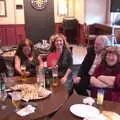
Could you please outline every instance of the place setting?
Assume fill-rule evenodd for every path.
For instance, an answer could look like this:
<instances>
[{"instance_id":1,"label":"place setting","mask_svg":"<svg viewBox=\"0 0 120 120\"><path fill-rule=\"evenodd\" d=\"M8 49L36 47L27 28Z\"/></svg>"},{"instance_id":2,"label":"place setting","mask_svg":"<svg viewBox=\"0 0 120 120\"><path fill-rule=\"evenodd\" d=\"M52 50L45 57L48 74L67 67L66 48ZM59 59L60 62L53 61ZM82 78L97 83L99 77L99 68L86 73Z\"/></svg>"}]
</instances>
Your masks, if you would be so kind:
<instances>
[{"instance_id":1,"label":"place setting","mask_svg":"<svg viewBox=\"0 0 120 120\"><path fill-rule=\"evenodd\" d=\"M114 112L105 110L103 109L101 109L103 104L104 97L99 95L97 95L97 99L95 99L91 97L87 97L82 100L82 103L78 104L75 104L71 105L69 109L72 114L78 117L83 118L83 120L120 120L120 115Z\"/></svg>"}]
</instances>

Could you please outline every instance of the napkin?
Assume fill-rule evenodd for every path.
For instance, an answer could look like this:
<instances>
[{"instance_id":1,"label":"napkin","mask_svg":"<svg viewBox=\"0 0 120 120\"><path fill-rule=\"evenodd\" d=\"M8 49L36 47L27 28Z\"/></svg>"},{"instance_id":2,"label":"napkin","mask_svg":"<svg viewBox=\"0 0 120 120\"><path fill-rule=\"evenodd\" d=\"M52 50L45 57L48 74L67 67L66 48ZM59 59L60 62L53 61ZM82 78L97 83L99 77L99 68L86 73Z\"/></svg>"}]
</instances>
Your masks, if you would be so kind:
<instances>
[{"instance_id":1,"label":"napkin","mask_svg":"<svg viewBox=\"0 0 120 120\"><path fill-rule=\"evenodd\" d=\"M86 104L93 105L95 102L94 98L90 97L87 97L83 99L83 103Z\"/></svg>"},{"instance_id":2,"label":"napkin","mask_svg":"<svg viewBox=\"0 0 120 120\"><path fill-rule=\"evenodd\" d=\"M17 110L17 114L21 116L25 116L30 114L34 112L35 112L36 108L31 105L27 105L27 106L18 111Z\"/></svg>"}]
</instances>

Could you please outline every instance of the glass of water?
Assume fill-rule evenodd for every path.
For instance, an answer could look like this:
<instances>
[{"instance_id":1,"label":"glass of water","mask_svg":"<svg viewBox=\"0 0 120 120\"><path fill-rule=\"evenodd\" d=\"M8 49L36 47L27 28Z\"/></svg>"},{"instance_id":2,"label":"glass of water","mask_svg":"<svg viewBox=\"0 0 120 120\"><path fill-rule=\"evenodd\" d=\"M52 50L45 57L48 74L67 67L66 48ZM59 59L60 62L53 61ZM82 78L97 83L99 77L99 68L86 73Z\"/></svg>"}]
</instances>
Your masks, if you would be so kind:
<instances>
[{"instance_id":1,"label":"glass of water","mask_svg":"<svg viewBox=\"0 0 120 120\"><path fill-rule=\"evenodd\" d=\"M6 84L6 77L5 73L1 73L0 76L0 100L2 104L0 107L1 110L4 110L8 107L5 105L5 101L7 97L6 87L5 82Z\"/></svg>"},{"instance_id":2,"label":"glass of water","mask_svg":"<svg viewBox=\"0 0 120 120\"><path fill-rule=\"evenodd\" d=\"M0 90L0 100L2 104L0 107L1 110L4 110L8 107L5 105L5 101L7 97L7 92L4 90Z\"/></svg>"}]
</instances>

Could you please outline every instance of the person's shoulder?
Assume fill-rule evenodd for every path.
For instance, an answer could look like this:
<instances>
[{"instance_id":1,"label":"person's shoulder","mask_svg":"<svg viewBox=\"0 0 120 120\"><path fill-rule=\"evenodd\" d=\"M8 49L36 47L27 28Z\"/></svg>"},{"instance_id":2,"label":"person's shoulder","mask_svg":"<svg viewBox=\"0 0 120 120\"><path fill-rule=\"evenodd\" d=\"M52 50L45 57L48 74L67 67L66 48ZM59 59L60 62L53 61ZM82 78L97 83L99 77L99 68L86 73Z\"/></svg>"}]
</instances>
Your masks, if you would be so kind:
<instances>
[{"instance_id":1,"label":"person's shoulder","mask_svg":"<svg viewBox=\"0 0 120 120\"><path fill-rule=\"evenodd\" d=\"M64 47L63 50L64 53L69 53L70 55L72 51L70 51L70 49L66 47Z\"/></svg>"},{"instance_id":2,"label":"person's shoulder","mask_svg":"<svg viewBox=\"0 0 120 120\"><path fill-rule=\"evenodd\" d=\"M87 54L95 54L95 52L94 47L88 47L87 50Z\"/></svg>"},{"instance_id":3,"label":"person's shoulder","mask_svg":"<svg viewBox=\"0 0 120 120\"><path fill-rule=\"evenodd\" d=\"M87 47L87 51L94 51L94 47Z\"/></svg>"}]
</instances>

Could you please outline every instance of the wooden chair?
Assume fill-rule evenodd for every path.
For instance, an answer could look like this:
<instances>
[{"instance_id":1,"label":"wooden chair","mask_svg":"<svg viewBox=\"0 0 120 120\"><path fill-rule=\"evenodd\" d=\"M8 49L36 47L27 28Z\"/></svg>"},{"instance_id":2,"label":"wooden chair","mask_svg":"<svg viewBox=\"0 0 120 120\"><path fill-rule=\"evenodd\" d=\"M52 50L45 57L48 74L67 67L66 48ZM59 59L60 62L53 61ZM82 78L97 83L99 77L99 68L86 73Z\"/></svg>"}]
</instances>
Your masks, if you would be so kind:
<instances>
[{"instance_id":1,"label":"wooden chair","mask_svg":"<svg viewBox=\"0 0 120 120\"><path fill-rule=\"evenodd\" d=\"M85 38L87 42L87 45L90 46L94 45L94 42L97 36L98 35L92 34L90 33L92 33L91 30L93 29L90 29L90 25L85 24Z\"/></svg>"}]
</instances>

